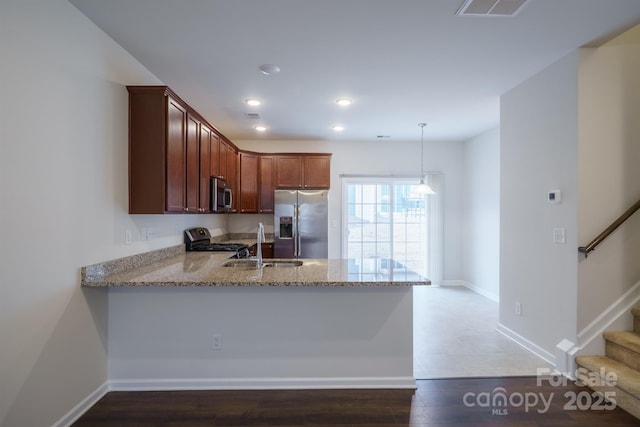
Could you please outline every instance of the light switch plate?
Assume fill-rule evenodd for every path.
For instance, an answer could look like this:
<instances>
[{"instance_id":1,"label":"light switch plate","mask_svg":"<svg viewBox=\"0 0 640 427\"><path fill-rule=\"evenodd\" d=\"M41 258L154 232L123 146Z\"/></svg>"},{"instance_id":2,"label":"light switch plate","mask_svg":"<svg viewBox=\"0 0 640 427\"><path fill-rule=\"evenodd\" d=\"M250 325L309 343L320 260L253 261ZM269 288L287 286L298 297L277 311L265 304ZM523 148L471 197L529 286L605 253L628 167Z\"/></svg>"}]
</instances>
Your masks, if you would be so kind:
<instances>
[{"instance_id":1,"label":"light switch plate","mask_svg":"<svg viewBox=\"0 0 640 427\"><path fill-rule=\"evenodd\" d=\"M561 203L562 199L562 194L560 190L554 190L549 192L548 193L548 202L553 204L557 204Z\"/></svg>"}]
</instances>

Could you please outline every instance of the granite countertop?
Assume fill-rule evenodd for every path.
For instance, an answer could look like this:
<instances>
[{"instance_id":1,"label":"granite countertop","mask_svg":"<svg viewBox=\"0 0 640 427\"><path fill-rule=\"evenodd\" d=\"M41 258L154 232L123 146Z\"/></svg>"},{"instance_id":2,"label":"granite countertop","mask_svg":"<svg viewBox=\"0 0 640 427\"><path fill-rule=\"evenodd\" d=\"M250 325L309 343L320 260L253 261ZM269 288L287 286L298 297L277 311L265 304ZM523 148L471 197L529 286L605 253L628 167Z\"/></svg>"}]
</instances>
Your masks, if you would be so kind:
<instances>
[{"instance_id":1,"label":"granite countertop","mask_svg":"<svg viewBox=\"0 0 640 427\"><path fill-rule=\"evenodd\" d=\"M355 260L339 259L302 259L303 265L295 267L284 267L240 268L223 266L229 259L229 254L224 252L184 252L184 248L180 246L138 255L82 268L82 287L148 287L161 286L165 287L222 286L396 286L429 285L430 281L407 268L390 260L370 259L360 266Z\"/></svg>"}]
</instances>

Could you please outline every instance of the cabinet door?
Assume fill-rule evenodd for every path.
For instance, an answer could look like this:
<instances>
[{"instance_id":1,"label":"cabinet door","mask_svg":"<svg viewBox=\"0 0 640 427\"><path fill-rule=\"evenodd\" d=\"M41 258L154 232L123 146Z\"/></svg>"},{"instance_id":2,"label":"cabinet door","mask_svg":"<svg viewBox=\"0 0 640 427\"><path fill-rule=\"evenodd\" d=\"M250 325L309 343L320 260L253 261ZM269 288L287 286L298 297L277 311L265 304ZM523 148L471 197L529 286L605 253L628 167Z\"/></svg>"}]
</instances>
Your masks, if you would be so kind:
<instances>
[{"instance_id":1,"label":"cabinet door","mask_svg":"<svg viewBox=\"0 0 640 427\"><path fill-rule=\"evenodd\" d=\"M232 212L238 212L239 202L239 181L238 177L239 165L239 155L237 151L230 146L227 152L227 181L232 191L233 200L232 207Z\"/></svg>"},{"instance_id":2,"label":"cabinet door","mask_svg":"<svg viewBox=\"0 0 640 427\"><path fill-rule=\"evenodd\" d=\"M166 182L166 212L183 212L185 208L185 160L186 128L187 116L186 109L169 97L168 101L167 122L167 148L166 171L167 175Z\"/></svg>"},{"instance_id":3,"label":"cabinet door","mask_svg":"<svg viewBox=\"0 0 640 427\"><path fill-rule=\"evenodd\" d=\"M201 123L200 132L200 162L199 195L199 205L198 212L205 213L210 211L210 207L209 203L210 199L210 193L209 189L210 185L211 167L211 152L212 132L208 127Z\"/></svg>"},{"instance_id":4,"label":"cabinet door","mask_svg":"<svg viewBox=\"0 0 640 427\"><path fill-rule=\"evenodd\" d=\"M303 158L303 174L304 188L319 188L326 189L330 188L330 156L322 155L305 155Z\"/></svg>"},{"instance_id":5,"label":"cabinet door","mask_svg":"<svg viewBox=\"0 0 640 427\"><path fill-rule=\"evenodd\" d=\"M263 243L261 244L262 254L263 258L273 258L274 254L273 245L273 243ZM257 256L257 243L252 245L249 248L249 255L254 257Z\"/></svg>"},{"instance_id":6,"label":"cabinet door","mask_svg":"<svg viewBox=\"0 0 640 427\"><path fill-rule=\"evenodd\" d=\"M220 167L221 149L220 145L221 145L219 136L215 132L211 131L210 156L210 177L220 177Z\"/></svg>"},{"instance_id":7,"label":"cabinet door","mask_svg":"<svg viewBox=\"0 0 640 427\"><path fill-rule=\"evenodd\" d=\"M274 254L273 247L273 243L262 243L262 246L261 244L263 258L273 258Z\"/></svg>"},{"instance_id":8,"label":"cabinet door","mask_svg":"<svg viewBox=\"0 0 640 427\"><path fill-rule=\"evenodd\" d=\"M277 158L276 186L279 188L302 188L302 160L301 156L295 155L279 155Z\"/></svg>"},{"instance_id":9,"label":"cabinet door","mask_svg":"<svg viewBox=\"0 0 640 427\"><path fill-rule=\"evenodd\" d=\"M240 153L240 213L258 213L258 156L250 153Z\"/></svg>"},{"instance_id":10,"label":"cabinet door","mask_svg":"<svg viewBox=\"0 0 640 427\"><path fill-rule=\"evenodd\" d=\"M218 176L223 179L227 181L229 177L228 170L228 163L231 152L231 147L225 142L221 139L219 150L219 172Z\"/></svg>"},{"instance_id":11,"label":"cabinet door","mask_svg":"<svg viewBox=\"0 0 640 427\"><path fill-rule=\"evenodd\" d=\"M275 179L275 166L276 160L275 156L271 156L261 155L259 158L259 178L258 182L259 188L259 213L274 213L274 201Z\"/></svg>"},{"instance_id":12,"label":"cabinet door","mask_svg":"<svg viewBox=\"0 0 640 427\"><path fill-rule=\"evenodd\" d=\"M199 157L199 143L200 121L188 114L187 119L186 155L186 187L185 191L186 197L186 212L194 213L198 212L200 191L199 184L200 177L199 168L200 164Z\"/></svg>"}]
</instances>

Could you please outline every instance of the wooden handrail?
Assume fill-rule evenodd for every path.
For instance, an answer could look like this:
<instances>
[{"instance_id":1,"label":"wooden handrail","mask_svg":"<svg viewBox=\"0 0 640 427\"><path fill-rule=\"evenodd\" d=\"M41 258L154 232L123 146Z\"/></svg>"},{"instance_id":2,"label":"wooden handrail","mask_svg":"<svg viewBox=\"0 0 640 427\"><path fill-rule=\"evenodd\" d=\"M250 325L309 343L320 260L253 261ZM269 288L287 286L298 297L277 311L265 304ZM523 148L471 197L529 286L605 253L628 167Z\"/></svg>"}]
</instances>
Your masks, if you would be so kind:
<instances>
[{"instance_id":1,"label":"wooden handrail","mask_svg":"<svg viewBox=\"0 0 640 427\"><path fill-rule=\"evenodd\" d=\"M639 200L625 212L586 246L577 248L579 252L584 254L586 258L590 252L591 252L610 235L631 216L638 210L640 209L640 200Z\"/></svg>"}]
</instances>

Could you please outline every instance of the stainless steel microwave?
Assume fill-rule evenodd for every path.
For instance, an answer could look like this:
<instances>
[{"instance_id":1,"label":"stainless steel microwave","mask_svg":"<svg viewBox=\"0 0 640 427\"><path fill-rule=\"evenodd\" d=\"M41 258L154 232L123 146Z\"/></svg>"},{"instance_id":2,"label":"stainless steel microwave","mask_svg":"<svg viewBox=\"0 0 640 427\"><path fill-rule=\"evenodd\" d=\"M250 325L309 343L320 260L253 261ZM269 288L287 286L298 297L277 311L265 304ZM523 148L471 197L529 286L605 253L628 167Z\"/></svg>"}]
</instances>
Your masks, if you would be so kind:
<instances>
[{"instance_id":1,"label":"stainless steel microwave","mask_svg":"<svg viewBox=\"0 0 640 427\"><path fill-rule=\"evenodd\" d=\"M210 187L210 208L212 212L227 212L231 211L232 207L233 198L231 189L228 186L226 181L220 178L212 177Z\"/></svg>"}]
</instances>

